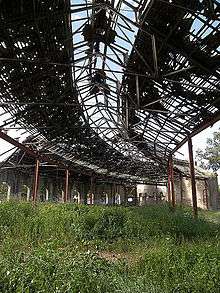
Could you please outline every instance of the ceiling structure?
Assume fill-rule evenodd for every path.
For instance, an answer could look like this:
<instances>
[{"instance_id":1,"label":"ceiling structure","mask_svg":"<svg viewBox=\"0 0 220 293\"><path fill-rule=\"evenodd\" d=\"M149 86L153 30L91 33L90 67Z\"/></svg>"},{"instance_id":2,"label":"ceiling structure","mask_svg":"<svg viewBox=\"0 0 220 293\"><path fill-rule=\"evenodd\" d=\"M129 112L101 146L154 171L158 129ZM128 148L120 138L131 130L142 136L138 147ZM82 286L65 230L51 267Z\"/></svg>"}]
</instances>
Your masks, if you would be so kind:
<instances>
[{"instance_id":1,"label":"ceiling structure","mask_svg":"<svg viewBox=\"0 0 220 293\"><path fill-rule=\"evenodd\" d=\"M10 1L0 0L0 104L3 110L1 116L11 114L0 127L4 130L19 126L32 135L28 142L32 148L43 153L57 156L67 164L86 171L112 177L119 177L125 180L156 180L166 175L167 160L186 140L190 136L220 119L220 2L216 0L193 0L189 1L177 0L76 0L72 1L56 0L51 1L31 0L26 4L23 0Z\"/></svg>"}]
</instances>

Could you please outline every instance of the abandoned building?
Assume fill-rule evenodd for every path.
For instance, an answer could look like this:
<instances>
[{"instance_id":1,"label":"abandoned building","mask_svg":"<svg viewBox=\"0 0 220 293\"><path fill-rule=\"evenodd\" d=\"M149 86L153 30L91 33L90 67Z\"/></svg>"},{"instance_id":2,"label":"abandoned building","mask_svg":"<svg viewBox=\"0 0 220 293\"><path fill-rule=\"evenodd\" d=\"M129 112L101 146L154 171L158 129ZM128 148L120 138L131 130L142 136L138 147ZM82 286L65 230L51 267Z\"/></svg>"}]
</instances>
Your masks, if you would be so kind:
<instances>
[{"instance_id":1,"label":"abandoned building","mask_svg":"<svg viewBox=\"0 0 220 293\"><path fill-rule=\"evenodd\" d=\"M110 178L105 178L96 175L90 176L79 170L75 170L67 173L65 169L60 166L49 164L39 164L38 193L38 201L65 202L65 176L68 175L68 201L77 203L96 204L117 204L119 205L125 203L129 197L132 198L132 202L134 203L136 198L136 185L133 183L125 183L119 178L117 180ZM26 155L22 151L18 151L9 158L8 157L7 162L2 162L2 166L0 174L0 200L16 200L31 201L34 187L35 164L35 160Z\"/></svg>"},{"instance_id":2,"label":"abandoned building","mask_svg":"<svg viewBox=\"0 0 220 293\"><path fill-rule=\"evenodd\" d=\"M84 203L91 205L95 204L108 205L126 205L133 204L142 206L146 204L163 202L168 201L168 188L167 183L162 181L158 183L145 185L143 184L125 184L123 181L103 180L103 178L83 176L76 172L69 172L68 185L69 202ZM33 192L34 166L34 162L23 162L26 158L23 155L19 160L21 165L14 167L13 160L15 163L15 156L11 156L13 157L2 167L0 175L0 200L16 200L31 201L31 196ZM52 165L40 165L39 182L38 201L64 202L64 196L65 182L63 177L65 170ZM195 171L197 198L197 207L204 209L210 209L215 210L220 208L220 193L218 189L218 185L217 174L208 171L196 166ZM174 185L175 199L178 204L192 205L190 172L189 167L189 162L185 161L177 160L174 163ZM22 152L18 152L16 159L18 159L18 155Z\"/></svg>"},{"instance_id":3,"label":"abandoned building","mask_svg":"<svg viewBox=\"0 0 220 293\"><path fill-rule=\"evenodd\" d=\"M197 192L197 206L202 209L209 209L216 210L220 208L220 194L218 186L218 178L217 174L203 169L195 165L196 190ZM176 171L176 175L174 179L174 188L176 200L178 204L192 205L191 184L189 162L179 160L174 162L174 170ZM167 185L155 184L157 185L137 185L137 191L138 201L140 205L161 200L168 200L168 190Z\"/></svg>"},{"instance_id":4,"label":"abandoned building","mask_svg":"<svg viewBox=\"0 0 220 293\"><path fill-rule=\"evenodd\" d=\"M174 207L177 202L192 204L194 216L197 217L197 207L208 208L219 208L219 200L216 191L215 176L201 173L194 165L192 137L220 120L220 101L219 96L220 74L220 47L219 26L220 6L217 0L170 1L166 0L131 0L109 1L105 0L79 1L64 0L50 1L12 1L0 0L0 139L11 145L7 150L2 149L0 156L0 171L2 192L8 197L26 198L35 202L40 200L73 201L87 203L120 204L125 201L141 204L145 203L147 197L165 200ZM175 154L184 143L188 143L189 155L189 165L175 165ZM167 191L160 191L159 196L145 195L149 191L138 192L136 186L140 184L157 188L164 186Z\"/></svg>"}]
</instances>

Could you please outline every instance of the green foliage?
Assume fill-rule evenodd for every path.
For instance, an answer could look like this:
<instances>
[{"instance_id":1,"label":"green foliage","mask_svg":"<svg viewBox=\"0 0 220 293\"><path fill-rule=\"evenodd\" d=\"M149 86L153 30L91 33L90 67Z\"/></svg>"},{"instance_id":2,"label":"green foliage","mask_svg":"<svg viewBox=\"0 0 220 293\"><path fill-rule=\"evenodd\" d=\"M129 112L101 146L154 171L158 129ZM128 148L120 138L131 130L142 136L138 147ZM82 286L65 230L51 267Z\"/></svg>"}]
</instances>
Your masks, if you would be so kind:
<instances>
[{"instance_id":1,"label":"green foliage","mask_svg":"<svg viewBox=\"0 0 220 293\"><path fill-rule=\"evenodd\" d=\"M220 131L216 132L214 132L213 137L214 138L211 138L207 139L207 145L205 151L200 150L197 150L197 154L196 155L198 159L200 162L201 167L211 169L215 171L218 171L220 168Z\"/></svg>"},{"instance_id":2,"label":"green foliage","mask_svg":"<svg viewBox=\"0 0 220 293\"><path fill-rule=\"evenodd\" d=\"M144 257L139 263L136 273L139 275L143 275L146 283L150 282L155 286L159 284L163 288L164 292L219 292L220 272L220 256L219 243L216 247L205 244L195 245L187 245L185 244L178 247L176 245L169 243L171 244L162 245L160 249L147 254Z\"/></svg>"},{"instance_id":3,"label":"green foliage","mask_svg":"<svg viewBox=\"0 0 220 293\"><path fill-rule=\"evenodd\" d=\"M220 253L219 244L220 218L219 213L213 213L201 212L202 216L198 220L194 220L188 208L177 208L175 212L171 211L167 205L155 205L143 207L122 207L84 206L69 204L40 204L35 207L28 203L1 203L0 208L0 292L60 292L93 293L130 292L134 293L155 292L219 292L220 272Z\"/></svg>"}]
</instances>

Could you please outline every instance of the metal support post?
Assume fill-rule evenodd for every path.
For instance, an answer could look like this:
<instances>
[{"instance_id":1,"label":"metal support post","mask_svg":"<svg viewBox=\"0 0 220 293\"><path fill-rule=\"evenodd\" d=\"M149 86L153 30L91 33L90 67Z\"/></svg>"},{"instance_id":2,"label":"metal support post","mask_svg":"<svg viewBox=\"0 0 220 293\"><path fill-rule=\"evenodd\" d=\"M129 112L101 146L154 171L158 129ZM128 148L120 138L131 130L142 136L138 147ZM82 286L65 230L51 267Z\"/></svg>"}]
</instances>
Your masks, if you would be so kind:
<instances>
[{"instance_id":1,"label":"metal support post","mask_svg":"<svg viewBox=\"0 0 220 293\"><path fill-rule=\"evenodd\" d=\"M189 153L190 169L191 181L192 193L192 197L193 213L195 218L197 218L198 214L197 203L196 184L195 177L195 170L194 166L193 151L192 141L191 137L188 137L188 145Z\"/></svg>"}]
</instances>

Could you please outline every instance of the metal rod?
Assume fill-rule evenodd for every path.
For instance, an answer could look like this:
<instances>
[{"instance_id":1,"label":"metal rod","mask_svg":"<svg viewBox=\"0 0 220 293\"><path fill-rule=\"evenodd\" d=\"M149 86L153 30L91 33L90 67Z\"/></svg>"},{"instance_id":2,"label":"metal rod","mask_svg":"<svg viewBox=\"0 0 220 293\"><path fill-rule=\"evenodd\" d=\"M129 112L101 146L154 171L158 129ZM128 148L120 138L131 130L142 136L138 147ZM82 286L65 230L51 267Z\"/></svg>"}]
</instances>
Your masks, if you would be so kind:
<instances>
[{"instance_id":1,"label":"metal rod","mask_svg":"<svg viewBox=\"0 0 220 293\"><path fill-rule=\"evenodd\" d=\"M195 172L194 164L193 153L193 149L192 140L190 136L188 136L188 146L189 154L190 168L191 182L192 192L192 196L193 214L196 219L198 215L197 204L197 198L196 189Z\"/></svg>"},{"instance_id":2,"label":"metal rod","mask_svg":"<svg viewBox=\"0 0 220 293\"><path fill-rule=\"evenodd\" d=\"M37 195L39 184L39 165L40 163L38 159L36 160L35 171L34 176L33 191L32 199L34 203L36 203Z\"/></svg>"}]
</instances>

